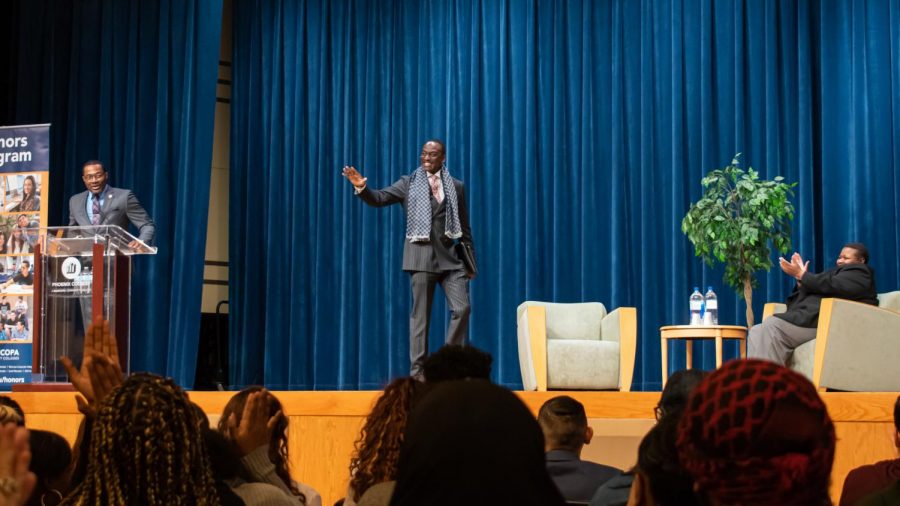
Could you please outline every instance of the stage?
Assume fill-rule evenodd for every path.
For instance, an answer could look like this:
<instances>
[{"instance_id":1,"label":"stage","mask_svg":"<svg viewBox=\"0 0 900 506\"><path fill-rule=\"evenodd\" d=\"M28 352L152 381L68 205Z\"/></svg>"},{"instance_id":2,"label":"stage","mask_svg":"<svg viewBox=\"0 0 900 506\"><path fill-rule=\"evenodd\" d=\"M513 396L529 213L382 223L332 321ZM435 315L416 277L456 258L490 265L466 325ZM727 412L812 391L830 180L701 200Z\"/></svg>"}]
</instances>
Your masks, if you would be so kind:
<instances>
[{"instance_id":1,"label":"stage","mask_svg":"<svg viewBox=\"0 0 900 506\"><path fill-rule=\"evenodd\" d=\"M284 405L286 414L290 417L289 435L292 468L295 479L312 486L322 494L324 505L329 506L346 494L350 456L363 421L380 391L314 391L310 392L274 392ZM535 414L545 400L564 393L573 396L584 404L595 434L592 444L584 448L583 458L626 469L635 463L638 443L654 423L653 409L659 398L659 392L555 392L516 392ZM897 393L824 393L822 396L835 423L838 440L832 478L831 496L836 502L847 473L856 466L897 457L893 441L893 408ZM24 407L28 428L49 430L61 434L71 442L75 439L81 417L76 408L74 394L61 392L29 393L10 394ZM190 397L201 406L215 424L222 409L234 392L191 392Z\"/></svg>"}]
</instances>

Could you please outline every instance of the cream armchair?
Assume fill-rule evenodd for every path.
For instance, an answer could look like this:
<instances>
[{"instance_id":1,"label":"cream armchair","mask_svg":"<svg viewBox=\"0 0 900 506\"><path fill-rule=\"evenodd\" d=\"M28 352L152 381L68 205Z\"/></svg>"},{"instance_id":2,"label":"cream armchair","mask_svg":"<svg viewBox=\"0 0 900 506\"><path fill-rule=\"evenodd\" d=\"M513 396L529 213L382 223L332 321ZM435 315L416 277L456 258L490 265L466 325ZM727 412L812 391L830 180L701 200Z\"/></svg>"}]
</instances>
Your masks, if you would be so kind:
<instances>
[{"instance_id":1,"label":"cream armchair","mask_svg":"<svg viewBox=\"0 0 900 506\"><path fill-rule=\"evenodd\" d=\"M795 349L788 366L810 378L816 387L822 389L829 388L847 391L900 391L900 290L878 295L879 305L874 306L837 298L822 299L816 338ZM763 319L786 310L785 304L769 303L764 306Z\"/></svg>"},{"instance_id":2,"label":"cream armchair","mask_svg":"<svg viewBox=\"0 0 900 506\"><path fill-rule=\"evenodd\" d=\"M568 304L526 301L517 308L519 359L524 389L544 391L548 389L587 389L591 390L614 389L630 391L635 361L637 316L636 308L626 307L619 308L608 314L603 304L597 302Z\"/></svg>"}]
</instances>

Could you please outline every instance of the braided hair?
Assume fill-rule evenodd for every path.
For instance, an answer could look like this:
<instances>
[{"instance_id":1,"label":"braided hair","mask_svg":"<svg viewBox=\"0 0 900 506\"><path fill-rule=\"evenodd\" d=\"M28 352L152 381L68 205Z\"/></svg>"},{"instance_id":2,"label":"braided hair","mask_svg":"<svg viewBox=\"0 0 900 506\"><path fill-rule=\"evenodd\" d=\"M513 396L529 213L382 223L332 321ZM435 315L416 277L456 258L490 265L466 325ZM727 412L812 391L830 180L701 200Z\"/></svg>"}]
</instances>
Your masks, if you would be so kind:
<instances>
[{"instance_id":1,"label":"braided hair","mask_svg":"<svg viewBox=\"0 0 900 506\"><path fill-rule=\"evenodd\" d=\"M677 443L679 461L693 478L700 493L720 504L772 504L817 505L830 504L828 489L835 448L835 430L826 408L813 385L803 376L783 366L762 360L733 360L709 375L694 391L680 421Z\"/></svg>"},{"instance_id":2,"label":"braided hair","mask_svg":"<svg viewBox=\"0 0 900 506\"><path fill-rule=\"evenodd\" d=\"M219 500L214 484L208 455L202 438L198 421L185 392L170 379L147 373L139 373L130 376L101 404L92 430L87 473L83 481L66 500L64 504L83 505L103 504L116 505L190 505L219 506Z\"/></svg>"},{"instance_id":3,"label":"braided hair","mask_svg":"<svg viewBox=\"0 0 900 506\"><path fill-rule=\"evenodd\" d=\"M412 377L397 378L386 387L381 397L377 400L362 429L358 440L354 443L355 453L351 460L350 467L351 480L350 484L355 494L355 502L372 486L379 483L396 479L400 451L409 413L421 383Z\"/></svg>"},{"instance_id":4,"label":"braided hair","mask_svg":"<svg viewBox=\"0 0 900 506\"><path fill-rule=\"evenodd\" d=\"M277 421L272 431L272 437L269 443L269 459L274 464L276 474L290 490L293 495L299 497L302 503L306 505L306 497L297 487L291 477L289 465L289 456L287 435L288 423L288 417L283 414ZM235 414L235 422L239 424L250 394L264 389L260 386L251 386L245 388L233 396L226 405L219 420L218 430L224 434L229 434L228 422L231 416ZM280 411L284 413L282 404L273 394L268 395L269 410L268 415L273 416Z\"/></svg>"}]
</instances>

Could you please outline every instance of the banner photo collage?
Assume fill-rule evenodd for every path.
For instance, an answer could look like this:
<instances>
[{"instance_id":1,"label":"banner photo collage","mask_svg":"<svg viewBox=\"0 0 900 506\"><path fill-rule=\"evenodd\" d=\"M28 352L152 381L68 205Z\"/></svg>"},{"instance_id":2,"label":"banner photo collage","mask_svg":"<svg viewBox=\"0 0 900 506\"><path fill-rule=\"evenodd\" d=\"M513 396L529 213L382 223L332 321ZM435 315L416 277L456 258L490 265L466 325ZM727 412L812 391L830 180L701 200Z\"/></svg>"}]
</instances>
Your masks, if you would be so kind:
<instances>
[{"instance_id":1,"label":"banner photo collage","mask_svg":"<svg viewBox=\"0 0 900 506\"><path fill-rule=\"evenodd\" d=\"M37 310L34 298L34 247L38 240L38 228L47 226L47 204L42 202L42 196L49 195L49 125L0 127L0 390L8 390L13 384L31 382L33 331Z\"/></svg>"}]
</instances>

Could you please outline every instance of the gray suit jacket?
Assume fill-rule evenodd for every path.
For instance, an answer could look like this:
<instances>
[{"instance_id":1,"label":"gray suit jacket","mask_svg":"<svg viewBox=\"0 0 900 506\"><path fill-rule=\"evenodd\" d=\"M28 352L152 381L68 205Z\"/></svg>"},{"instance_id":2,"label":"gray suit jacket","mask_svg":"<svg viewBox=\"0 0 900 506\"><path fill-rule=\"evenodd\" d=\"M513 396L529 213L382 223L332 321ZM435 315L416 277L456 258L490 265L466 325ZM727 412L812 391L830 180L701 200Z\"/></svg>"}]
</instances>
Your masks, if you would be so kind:
<instances>
[{"instance_id":1,"label":"gray suit jacket","mask_svg":"<svg viewBox=\"0 0 900 506\"><path fill-rule=\"evenodd\" d=\"M444 235L446 199L439 204L432 196L432 224L429 242L413 242L405 238L403 256L403 271L441 272L464 269L463 265L453 249L454 241ZM406 211L410 177L406 174L390 186L381 190L364 188L357 196L371 206L380 207L401 203ZM460 241L473 244L464 186L462 182L453 178L459 206L458 211L462 235Z\"/></svg>"},{"instance_id":2,"label":"gray suit jacket","mask_svg":"<svg viewBox=\"0 0 900 506\"><path fill-rule=\"evenodd\" d=\"M131 190L115 188L110 186L104 203L101 208L101 225L117 225L127 230L129 221L139 230L139 240L151 245L155 235L155 225L151 218ZM69 202L70 212L69 226L92 226L86 211L87 200L91 192L85 191L71 197Z\"/></svg>"}]
</instances>

